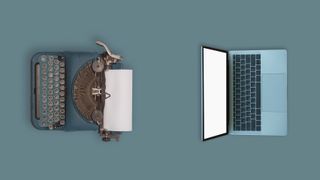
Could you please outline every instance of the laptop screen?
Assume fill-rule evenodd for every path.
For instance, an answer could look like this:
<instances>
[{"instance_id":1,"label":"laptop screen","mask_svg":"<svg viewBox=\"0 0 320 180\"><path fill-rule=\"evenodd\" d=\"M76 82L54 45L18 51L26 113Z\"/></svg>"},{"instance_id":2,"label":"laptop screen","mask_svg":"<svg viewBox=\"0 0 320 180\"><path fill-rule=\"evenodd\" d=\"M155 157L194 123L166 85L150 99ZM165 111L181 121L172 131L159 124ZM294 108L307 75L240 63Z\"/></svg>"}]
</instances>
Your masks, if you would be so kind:
<instances>
[{"instance_id":1,"label":"laptop screen","mask_svg":"<svg viewBox=\"0 0 320 180\"><path fill-rule=\"evenodd\" d=\"M202 81L201 89L202 94L201 99L202 97L202 111L202 140L206 140L217 136L222 135L227 133L227 83L227 52L206 47L202 47L201 71Z\"/></svg>"}]
</instances>

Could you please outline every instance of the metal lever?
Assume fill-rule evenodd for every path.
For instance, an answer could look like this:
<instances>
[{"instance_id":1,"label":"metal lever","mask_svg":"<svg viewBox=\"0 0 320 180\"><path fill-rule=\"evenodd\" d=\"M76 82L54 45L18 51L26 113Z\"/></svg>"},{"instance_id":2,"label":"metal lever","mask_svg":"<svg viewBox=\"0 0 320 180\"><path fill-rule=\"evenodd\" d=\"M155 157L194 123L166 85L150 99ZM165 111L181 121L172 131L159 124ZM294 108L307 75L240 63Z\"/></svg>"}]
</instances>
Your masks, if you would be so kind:
<instances>
[{"instance_id":1,"label":"metal lever","mask_svg":"<svg viewBox=\"0 0 320 180\"><path fill-rule=\"evenodd\" d=\"M109 56L115 59L120 60L123 58L119 55L113 54L112 54L111 50L108 48L106 44L98 40L97 39L96 44L103 47L106 51Z\"/></svg>"}]
</instances>

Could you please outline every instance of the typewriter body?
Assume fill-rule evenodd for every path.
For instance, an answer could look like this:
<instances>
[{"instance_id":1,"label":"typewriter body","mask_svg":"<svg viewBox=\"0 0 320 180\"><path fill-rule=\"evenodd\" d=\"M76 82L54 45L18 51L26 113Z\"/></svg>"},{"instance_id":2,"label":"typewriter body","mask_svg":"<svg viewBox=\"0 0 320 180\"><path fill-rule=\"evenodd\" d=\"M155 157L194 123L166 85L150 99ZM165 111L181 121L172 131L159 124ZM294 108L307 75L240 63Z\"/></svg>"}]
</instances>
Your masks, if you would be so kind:
<instances>
[{"instance_id":1,"label":"typewriter body","mask_svg":"<svg viewBox=\"0 0 320 180\"><path fill-rule=\"evenodd\" d=\"M121 69L121 56L113 54L104 43L97 41L96 43L104 48L105 52L100 53L92 52L41 52L34 55L31 60L32 84L31 108L32 112L31 121L34 127L41 130L62 130L67 131L90 130L97 130L104 141L108 141L112 139L118 140L121 132L105 129L103 117L105 102L111 95L106 90L106 79L105 72L112 69Z\"/></svg>"}]
</instances>

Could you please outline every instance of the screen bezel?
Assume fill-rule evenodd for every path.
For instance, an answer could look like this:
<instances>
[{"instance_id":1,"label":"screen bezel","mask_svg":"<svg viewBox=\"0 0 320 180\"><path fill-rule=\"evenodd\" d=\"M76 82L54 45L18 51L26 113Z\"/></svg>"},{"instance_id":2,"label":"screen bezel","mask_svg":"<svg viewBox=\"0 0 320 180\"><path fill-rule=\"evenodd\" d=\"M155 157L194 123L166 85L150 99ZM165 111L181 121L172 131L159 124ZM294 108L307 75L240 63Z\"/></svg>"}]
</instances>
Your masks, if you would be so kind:
<instances>
[{"instance_id":1,"label":"screen bezel","mask_svg":"<svg viewBox=\"0 0 320 180\"><path fill-rule=\"evenodd\" d=\"M229 61L228 57L229 57L228 51L223 50L206 46L201 46L201 125L201 135L202 141L206 141L211 139L223 136L228 134L229 132L229 122L228 124L229 116L229 65L228 61ZM226 83L226 91L227 89L226 96L226 120L226 132L224 133L213 136L206 138L205 139L204 132L204 49L207 49L221 52L226 53L226 78L227 82Z\"/></svg>"}]
</instances>

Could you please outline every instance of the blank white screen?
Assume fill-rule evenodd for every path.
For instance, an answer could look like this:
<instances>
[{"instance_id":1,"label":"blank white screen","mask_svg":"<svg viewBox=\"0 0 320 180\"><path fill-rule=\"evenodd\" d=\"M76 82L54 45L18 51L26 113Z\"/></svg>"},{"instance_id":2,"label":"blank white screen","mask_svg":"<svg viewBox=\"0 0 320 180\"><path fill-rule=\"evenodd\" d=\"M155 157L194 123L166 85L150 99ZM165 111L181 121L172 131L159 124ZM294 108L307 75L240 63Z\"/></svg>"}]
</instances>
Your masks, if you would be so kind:
<instances>
[{"instance_id":1,"label":"blank white screen","mask_svg":"<svg viewBox=\"0 0 320 180\"><path fill-rule=\"evenodd\" d=\"M203 127L203 138L205 139L219 135L227 132L227 127L226 123L227 119L227 105L226 107L227 99L227 53L215 50L204 48L203 51Z\"/></svg>"}]
</instances>

